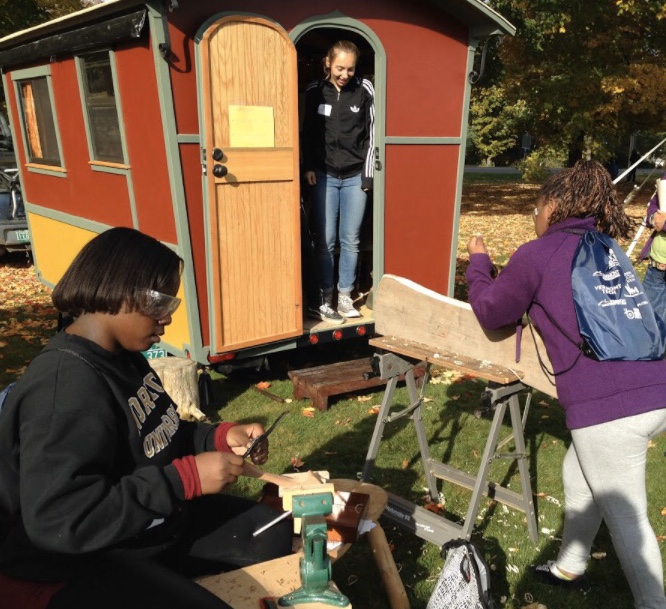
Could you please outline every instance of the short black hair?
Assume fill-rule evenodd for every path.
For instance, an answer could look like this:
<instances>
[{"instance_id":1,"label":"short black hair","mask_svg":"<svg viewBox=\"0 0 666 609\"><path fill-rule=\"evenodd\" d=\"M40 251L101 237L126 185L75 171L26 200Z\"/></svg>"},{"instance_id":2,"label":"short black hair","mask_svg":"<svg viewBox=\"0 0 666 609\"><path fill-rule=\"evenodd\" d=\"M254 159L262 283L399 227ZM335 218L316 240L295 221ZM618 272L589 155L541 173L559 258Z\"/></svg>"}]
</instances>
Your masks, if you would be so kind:
<instances>
[{"instance_id":1,"label":"short black hair","mask_svg":"<svg viewBox=\"0 0 666 609\"><path fill-rule=\"evenodd\" d=\"M132 228L118 227L107 230L95 237L83 247L55 287L52 296L53 303L59 311L76 317L84 313L104 312L117 315L125 302L131 311L136 309L136 289L151 289L168 294L175 295L179 285L183 261L174 251L156 239Z\"/></svg>"}]
</instances>

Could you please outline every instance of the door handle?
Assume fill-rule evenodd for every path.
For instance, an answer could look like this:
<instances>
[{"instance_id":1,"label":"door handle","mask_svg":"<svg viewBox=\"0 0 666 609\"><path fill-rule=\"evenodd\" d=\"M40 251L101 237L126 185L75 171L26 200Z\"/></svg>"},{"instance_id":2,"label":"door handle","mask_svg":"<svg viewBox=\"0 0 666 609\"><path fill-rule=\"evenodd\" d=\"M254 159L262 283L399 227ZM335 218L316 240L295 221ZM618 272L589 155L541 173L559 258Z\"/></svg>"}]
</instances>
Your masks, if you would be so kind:
<instances>
[{"instance_id":1,"label":"door handle","mask_svg":"<svg viewBox=\"0 0 666 609\"><path fill-rule=\"evenodd\" d=\"M219 148L214 148L212 154L213 159L218 162L222 160L224 156L224 155L223 151Z\"/></svg>"},{"instance_id":2,"label":"door handle","mask_svg":"<svg viewBox=\"0 0 666 609\"><path fill-rule=\"evenodd\" d=\"M224 165L219 164L215 164L213 168L213 173L215 177L221 178L227 175L228 171L228 168Z\"/></svg>"}]
</instances>

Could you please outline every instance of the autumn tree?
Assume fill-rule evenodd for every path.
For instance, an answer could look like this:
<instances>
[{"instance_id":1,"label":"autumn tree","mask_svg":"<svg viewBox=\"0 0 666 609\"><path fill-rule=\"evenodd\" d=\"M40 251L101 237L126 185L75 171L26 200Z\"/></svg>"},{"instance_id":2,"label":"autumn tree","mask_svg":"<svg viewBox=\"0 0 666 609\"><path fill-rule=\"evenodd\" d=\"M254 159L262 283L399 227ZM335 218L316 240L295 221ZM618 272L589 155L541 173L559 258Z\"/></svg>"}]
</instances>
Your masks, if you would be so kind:
<instances>
[{"instance_id":1,"label":"autumn tree","mask_svg":"<svg viewBox=\"0 0 666 609\"><path fill-rule=\"evenodd\" d=\"M89 3L84 0L0 0L0 38L37 25L44 22L70 13L79 10ZM0 107L4 108L5 104L4 92L0 81Z\"/></svg>"},{"instance_id":2,"label":"autumn tree","mask_svg":"<svg viewBox=\"0 0 666 609\"><path fill-rule=\"evenodd\" d=\"M492 87L500 89L501 108L495 108L496 115L515 115L515 108L523 108L521 119L530 121L529 130L543 145L567 147L570 163L580 157L584 148L600 158L607 156L637 130L666 131L666 3L637 0L491 0L490 5L517 27L516 37L507 37L498 48L497 55L501 65L494 82L486 83L485 89ZM474 90L474 103L479 103L488 93L482 87ZM499 130L499 139L506 139L506 134Z\"/></svg>"},{"instance_id":3,"label":"autumn tree","mask_svg":"<svg viewBox=\"0 0 666 609\"><path fill-rule=\"evenodd\" d=\"M15 32L35 26L48 20L62 16L83 8L86 3L82 0L0 0L0 38Z\"/></svg>"}]
</instances>

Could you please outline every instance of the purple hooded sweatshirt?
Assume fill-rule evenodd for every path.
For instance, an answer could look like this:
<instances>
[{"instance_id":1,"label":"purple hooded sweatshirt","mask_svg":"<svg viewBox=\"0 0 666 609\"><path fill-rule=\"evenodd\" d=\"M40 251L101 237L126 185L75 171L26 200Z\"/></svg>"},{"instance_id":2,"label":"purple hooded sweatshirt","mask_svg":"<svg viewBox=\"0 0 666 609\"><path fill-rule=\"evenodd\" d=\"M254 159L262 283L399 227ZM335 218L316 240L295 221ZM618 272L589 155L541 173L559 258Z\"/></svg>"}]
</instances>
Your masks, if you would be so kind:
<instances>
[{"instance_id":1,"label":"purple hooded sweatshirt","mask_svg":"<svg viewBox=\"0 0 666 609\"><path fill-rule=\"evenodd\" d=\"M472 254L466 275L469 286L469 302L481 326L490 330L514 324L528 311L543 338L555 375L559 401L565 411L567 428L572 429L585 427L666 407L666 360L621 362L617 361L598 362L587 357L550 321L540 306L530 304L539 302L570 338L580 341L571 285L571 269L574 255L581 235L563 232L562 228L592 230L596 227L593 218L569 218L551 226L542 236L519 247L495 280L491 276L492 262L487 254ZM530 333L524 333L522 340L532 340Z\"/></svg>"}]
</instances>

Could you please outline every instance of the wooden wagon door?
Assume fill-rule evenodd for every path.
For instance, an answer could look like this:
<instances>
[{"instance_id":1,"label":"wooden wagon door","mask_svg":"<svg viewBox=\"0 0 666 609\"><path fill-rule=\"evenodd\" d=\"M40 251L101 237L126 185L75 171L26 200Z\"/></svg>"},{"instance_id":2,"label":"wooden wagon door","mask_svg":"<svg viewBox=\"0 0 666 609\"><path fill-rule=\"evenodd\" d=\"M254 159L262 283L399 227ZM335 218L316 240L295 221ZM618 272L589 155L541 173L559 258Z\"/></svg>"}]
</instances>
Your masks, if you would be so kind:
<instances>
[{"instance_id":1,"label":"wooden wagon door","mask_svg":"<svg viewBox=\"0 0 666 609\"><path fill-rule=\"evenodd\" d=\"M206 29L200 41L201 77L207 177L209 249L213 350L217 353L271 342L303 334L300 246L300 205L298 135L297 60L295 47L285 31L273 22L258 17L232 16L220 18Z\"/></svg>"}]
</instances>

